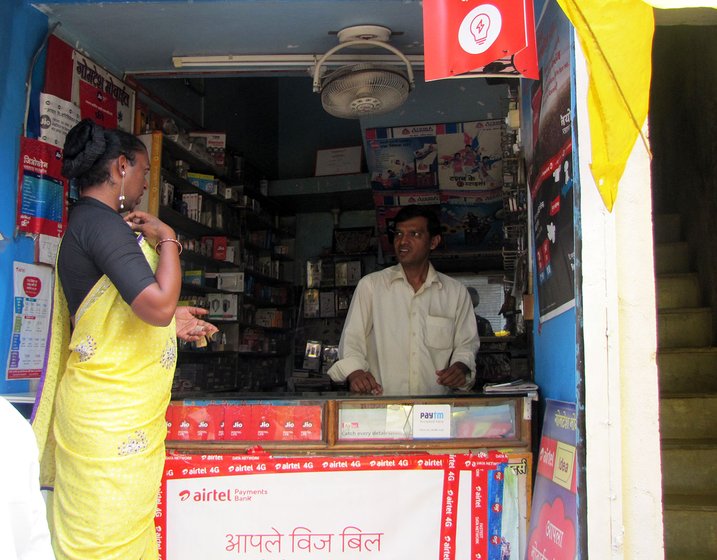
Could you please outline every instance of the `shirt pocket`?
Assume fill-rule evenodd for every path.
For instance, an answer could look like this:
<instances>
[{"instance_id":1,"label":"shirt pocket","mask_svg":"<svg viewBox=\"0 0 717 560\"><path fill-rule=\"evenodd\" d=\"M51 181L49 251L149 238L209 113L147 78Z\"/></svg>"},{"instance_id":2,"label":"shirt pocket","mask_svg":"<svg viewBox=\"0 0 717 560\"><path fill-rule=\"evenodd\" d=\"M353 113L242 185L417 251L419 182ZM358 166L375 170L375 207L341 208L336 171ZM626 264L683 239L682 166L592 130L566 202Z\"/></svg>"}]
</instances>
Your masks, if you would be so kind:
<instances>
[{"instance_id":1,"label":"shirt pocket","mask_svg":"<svg viewBox=\"0 0 717 560\"><path fill-rule=\"evenodd\" d=\"M428 347L439 349L447 349L452 347L454 335L454 327L453 320L449 318L428 315L426 321L425 342Z\"/></svg>"}]
</instances>

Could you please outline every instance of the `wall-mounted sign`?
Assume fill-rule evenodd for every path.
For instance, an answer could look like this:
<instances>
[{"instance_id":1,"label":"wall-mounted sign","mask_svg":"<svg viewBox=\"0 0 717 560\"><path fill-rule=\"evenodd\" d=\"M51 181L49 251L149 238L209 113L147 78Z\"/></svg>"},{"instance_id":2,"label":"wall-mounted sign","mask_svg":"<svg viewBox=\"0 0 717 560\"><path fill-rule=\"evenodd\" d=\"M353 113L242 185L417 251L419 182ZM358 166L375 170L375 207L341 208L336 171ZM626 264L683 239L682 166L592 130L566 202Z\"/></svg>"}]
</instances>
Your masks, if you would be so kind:
<instances>
[{"instance_id":1,"label":"wall-mounted sign","mask_svg":"<svg viewBox=\"0 0 717 560\"><path fill-rule=\"evenodd\" d=\"M477 76L484 74L503 74L537 79L538 73L533 6L532 0L424 0L423 5L425 80L430 81L475 72Z\"/></svg>"},{"instance_id":2,"label":"wall-mounted sign","mask_svg":"<svg viewBox=\"0 0 717 560\"><path fill-rule=\"evenodd\" d=\"M362 165L362 146L353 146L351 147L317 150L315 176L321 176L351 174L361 173Z\"/></svg>"},{"instance_id":3,"label":"wall-mounted sign","mask_svg":"<svg viewBox=\"0 0 717 560\"><path fill-rule=\"evenodd\" d=\"M17 225L18 231L34 234L44 234L61 238L66 226L67 216L67 201L68 185L67 180L61 175L62 157L62 148L34 139L22 137L20 143L19 182L18 188Z\"/></svg>"}]
</instances>

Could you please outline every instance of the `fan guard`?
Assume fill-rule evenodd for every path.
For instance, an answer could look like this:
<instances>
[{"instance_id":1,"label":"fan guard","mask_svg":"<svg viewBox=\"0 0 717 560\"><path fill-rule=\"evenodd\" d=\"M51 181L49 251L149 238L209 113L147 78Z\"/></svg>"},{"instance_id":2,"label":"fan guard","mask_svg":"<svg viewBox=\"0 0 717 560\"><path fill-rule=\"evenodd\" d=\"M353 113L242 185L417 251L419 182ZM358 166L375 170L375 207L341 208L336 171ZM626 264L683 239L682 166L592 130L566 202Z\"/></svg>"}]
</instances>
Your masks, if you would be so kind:
<instances>
[{"instance_id":1,"label":"fan guard","mask_svg":"<svg viewBox=\"0 0 717 560\"><path fill-rule=\"evenodd\" d=\"M367 115L379 115L393 110L403 104L407 99L410 89L410 83L406 73L397 68L388 66L372 64L358 64L339 68L324 78L322 85L321 96L322 105L329 114L341 118L357 118Z\"/></svg>"},{"instance_id":2,"label":"fan guard","mask_svg":"<svg viewBox=\"0 0 717 560\"><path fill-rule=\"evenodd\" d=\"M350 27L338 32L340 44L326 52L314 67L313 78L313 92L321 92L322 105L329 114L341 118L358 118L362 116L382 114L393 110L405 102L414 85L414 77L410 62L403 53L386 42L391 34L390 28L366 25ZM322 67L326 60L338 51L348 47L381 47L391 52L405 65L405 73L400 67L387 64L361 63L343 66L321 78Z\"/></svg>"}]
</instances>

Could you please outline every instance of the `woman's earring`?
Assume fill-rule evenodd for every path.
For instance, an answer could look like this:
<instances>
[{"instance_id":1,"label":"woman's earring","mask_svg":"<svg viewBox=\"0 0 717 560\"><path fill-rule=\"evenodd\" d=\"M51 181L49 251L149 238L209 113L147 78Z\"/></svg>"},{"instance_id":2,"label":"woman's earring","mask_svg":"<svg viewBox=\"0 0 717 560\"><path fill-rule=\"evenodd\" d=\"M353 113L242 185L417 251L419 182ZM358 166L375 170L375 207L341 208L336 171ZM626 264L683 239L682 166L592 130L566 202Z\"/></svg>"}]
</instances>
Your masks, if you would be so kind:
<instances>
[{"instance_id":1,"label":"woman's earring","mask_svg":"<svg viewBox=\"0 0 717 560\"><path fill-rule=\"evenodd\" d=\"M125 199L124 190L124 186L125 172L123 169L121 173L122 178L121 183L121 188L119 198L119 207L120 211L124 210L125 208L124 203Z\"/></svg>"}]
</instances>

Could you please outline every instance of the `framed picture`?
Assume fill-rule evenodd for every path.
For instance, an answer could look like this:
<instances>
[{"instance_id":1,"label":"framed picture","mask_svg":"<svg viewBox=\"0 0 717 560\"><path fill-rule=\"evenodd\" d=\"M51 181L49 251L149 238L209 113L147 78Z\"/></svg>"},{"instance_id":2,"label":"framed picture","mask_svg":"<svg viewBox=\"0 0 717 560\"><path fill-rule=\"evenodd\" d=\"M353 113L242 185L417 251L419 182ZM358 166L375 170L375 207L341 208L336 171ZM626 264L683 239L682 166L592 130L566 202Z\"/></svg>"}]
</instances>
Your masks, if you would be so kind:
<instances>
[{"instance_id":1,"label":"framed picture","mask_svg":"<svg viewBox=\"0 0 717 560\"><path fill-rule=\"evenodd\" d=\"M360 173L362 166L362 145L349 147L317 150L315 176L322 176L352 174Z\"/></svg>"}]
</instances>

